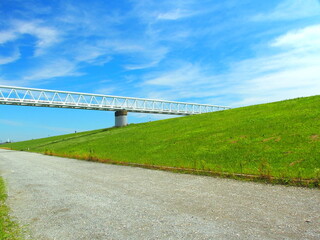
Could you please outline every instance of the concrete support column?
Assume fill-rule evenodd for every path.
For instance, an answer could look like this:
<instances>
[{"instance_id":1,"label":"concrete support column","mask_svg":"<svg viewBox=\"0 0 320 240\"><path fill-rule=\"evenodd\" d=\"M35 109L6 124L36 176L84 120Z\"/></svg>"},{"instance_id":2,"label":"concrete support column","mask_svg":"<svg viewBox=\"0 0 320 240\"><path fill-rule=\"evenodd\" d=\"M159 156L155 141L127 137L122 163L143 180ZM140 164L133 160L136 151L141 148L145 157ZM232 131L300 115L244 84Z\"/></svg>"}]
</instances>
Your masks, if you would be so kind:
<instances>
[{"instance_id":1,"label":"concrete support column","mask_svg":"<svg viewBox=\"0 0 320 240\"><path fill-rule=\"evenodd\" d=\"M119 110L115 112L115 127L122 127L128 125L127 120L127 111L125 110Z\"/></svg>"}]
</instances>

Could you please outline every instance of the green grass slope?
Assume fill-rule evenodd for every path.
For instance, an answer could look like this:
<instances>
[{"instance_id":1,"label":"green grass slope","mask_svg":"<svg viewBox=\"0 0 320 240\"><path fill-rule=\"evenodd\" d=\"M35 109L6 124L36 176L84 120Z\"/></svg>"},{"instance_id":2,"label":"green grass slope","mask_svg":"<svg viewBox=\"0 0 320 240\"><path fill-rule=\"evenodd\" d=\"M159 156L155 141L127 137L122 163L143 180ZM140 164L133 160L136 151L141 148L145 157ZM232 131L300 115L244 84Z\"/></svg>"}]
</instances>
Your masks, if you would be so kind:
<instances>
[{"instance_id":1,"label":"green grass slope","mask_svg":"<svg viewBox=\"0 0 320 240\"><path fill-rule=\"evenodd\" d=\"M224 111L132 125L122 128L105 129L8 144L4 146L12 149L23 150L90 160L120 162L198 170L197 172L210 172L218 174L235 174L263 176L268 179L276 178L284 181L311 179L314 184L318 184L320 176L320 96L309 97L228 110Z\"/></svg>"}]
</instances>

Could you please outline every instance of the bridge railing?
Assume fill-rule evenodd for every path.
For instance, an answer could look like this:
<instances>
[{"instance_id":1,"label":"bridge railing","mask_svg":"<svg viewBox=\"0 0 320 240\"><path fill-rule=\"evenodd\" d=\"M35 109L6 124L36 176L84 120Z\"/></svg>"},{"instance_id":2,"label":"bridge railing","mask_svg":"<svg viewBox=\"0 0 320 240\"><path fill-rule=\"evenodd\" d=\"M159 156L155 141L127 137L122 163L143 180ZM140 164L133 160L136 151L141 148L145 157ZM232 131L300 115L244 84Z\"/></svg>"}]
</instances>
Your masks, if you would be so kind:
<instances>
[{"instance_id":1,"label":"bridge railing","mask_svg":"<svg viewBox=\"0 0 320 240\"><path fill-rule=\"evenodd\" d=\"M33 106L52 107L84 109L95 110L115 111L120 110L126 110L130 112L156 113L161 114L190 115L229 109L229 107L212 105L179 102L149 99L125 97L107 95L60 91L40 89L5 86L0 85L0 104L13 105Z\"/></svg>"}]
</instances>

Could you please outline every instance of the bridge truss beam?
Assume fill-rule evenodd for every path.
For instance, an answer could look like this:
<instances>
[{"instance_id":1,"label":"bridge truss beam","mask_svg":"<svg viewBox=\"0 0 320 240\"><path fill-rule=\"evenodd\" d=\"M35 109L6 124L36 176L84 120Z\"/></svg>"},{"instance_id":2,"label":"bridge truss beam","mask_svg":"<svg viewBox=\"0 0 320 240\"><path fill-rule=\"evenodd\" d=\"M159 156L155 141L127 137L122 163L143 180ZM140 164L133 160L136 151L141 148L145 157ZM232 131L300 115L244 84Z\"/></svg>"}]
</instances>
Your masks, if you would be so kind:
<instances>
[{"instance_id":1,"label":"bridge truss beam","mask_svg":"<svg viewBox=\"0 0 320 240\"><path fill-rule=\"evenodd\" d=\"M105 95L63 91L29 88L6 86L0 85L0 104L11 105L46 107L63 108L84 109L91 110L114 111L125 110L129 112L149 113L158 114L187 115L191 115L229 109L229 107L203 104L190 103L169 101L148 99Z\"/></svg>"}]
</instances>

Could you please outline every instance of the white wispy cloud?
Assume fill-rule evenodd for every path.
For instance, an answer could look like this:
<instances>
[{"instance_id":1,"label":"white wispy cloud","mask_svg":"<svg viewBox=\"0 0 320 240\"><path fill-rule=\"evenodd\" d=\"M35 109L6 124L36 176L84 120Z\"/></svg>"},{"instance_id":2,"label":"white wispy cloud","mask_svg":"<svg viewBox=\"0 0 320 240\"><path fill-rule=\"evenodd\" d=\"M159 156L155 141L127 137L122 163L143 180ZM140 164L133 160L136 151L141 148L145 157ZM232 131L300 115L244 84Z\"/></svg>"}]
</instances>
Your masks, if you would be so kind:
<instances>
[{"instance_id":1,"label":"white wispy cloud","mask_svg":"<svg viewBox=\"0 0 320 240\"><path fill-rule=\"evenodd\" d=\"M15 40L18 36L14 31L8 30L10 31L4 31L0 32L0 44L3 44L8 42L11 41Z\"/></svg>"},{"instance_id":2,"label":"white wispy cloud","mask_svg":"<svg viewBox=\"0 0 320 240\"><path fill-rule=\"evenodd\" d=\"M157 99L179 100L198 99L202 103L206 103L207 98L211 98L222 93L222 88L227 86L227 82L222 80L219 76L211 73L209 67L198 64L194 64L186 62L181 62L173 65L180 65L177 69L169 70L170 71L152 73L145 76L145 80L142 86L145 92L146 97Z\"/></svg>"},{"instance_id":3,"label":"white wispy cloud","mask_svg":"<svg viewBox=\"0 0 320 240\"><path fill-rule=\"evenodd\" d=\"M56 59L54 60L45 62L39 67L37 67L31 70L29 74L26 75L23 79L23 81L27 82L31 82L39 80L45 80L59 77L72 76L80 76L83 74L79 72L78 72L76 64L74 62L66 60L67 59Z\"/></svg>"},{"instance_id":4,"label":"white wispy cloud","mask_svg":"<svg viewBox=\"0 0 320 240\"><path fill-rule=\"evenodd\" d=\"M91 65L103 65L109 63L118 56L125 56L126 60L122 63L122 67L126 70L137 70L149 68L157 65L161 60L165 58L169 50L168 48L159 43L159 40L154 38L148 34L148 29L147 25L136 22L140 17L136 13L128 12L121 15L116 12L101 12L104 8L97 8L97 6L93 6L89 8L82 9L77 6L66 3L64 12L57 19L64 27L65 35L72 39L78 40L72 43L72 47L68 51L69 58L78 63L84 62ZM140 29L131 34L128 34L128 29L124 30L120 30L124 24L128 24L128 21L134 22L133 26L137 26ZM69 42L64 42L65 46L69 46ZM102 13L98 16L104 16L98 18L96 13Z\"/></svg>"},{"instance_id":5,"label":"white wispy cloud","mask_svg":"<svg viewBox=\"0 0 320 240\"><path fill-rule=\"evenodd\" d=\"M177 69L163 72L153 73L153 75L146 76L144 84L145 90L149 97L158 98L175 99L175 100L201 97L201 102L234 106L240 106L286 99L297 97L315 95L320 93L320 80L319 76L320 68L320 35L318 30L320 25L314 25L292 30L277 37L263 46L265 52L259 54L255 57L231 63L229 69L225 73L219 74L211 71L209 67L198 64L185 63ZM222 95L226 96L223 103L219 97ZM152 86L157 86L157 90L152 90ZM232 96L228 100L228 95ZM219 102L210 102L215 100Z\"/></svg>"},{"instance_id":6,"label":"white wispy cloud","mask_svg":"<svg viewBox=\"0 0 320 240\"><path fill-rule=\"evenodd\" d=\"M138 50L135 54L134 63L124 65L124 68L128 70L133 70L144 69L156 66L160 62L164 59L169 51L169 49L165 47L158 46L153 47L149 46L139 51Z\"/></svg>"},{"instance_id":7,"label":"white wispy cloud","mask_svg":"<svg viewBox=\"0 0 320 240\"><path fill-rule=\"evenodd\" d=\"M14 62L19 59L21 55L18 49L15 49L13 53L9 56L4 56L0 55L0 65L4 64L8 64L9 63Z\"/></svg>"},{"instance_id":8,"label":"white wispy cloud","mask_svg":"<svg viewBox=\"0 0 320 240\"><path fill-rule=\"evenodd\" d=\"M41 24L41 23L34 21L14 21L13 25L16 33L17 33L21 35L28 34L33 36L37 38L36 46L35 55L38 56L44 53L44 52L47 48L52 46L57 43L60 42L60 34L58 30L52 27L46 26Z\"/></svg>"},{"instance_id":9,"label":"white wispy cloud","mask_svg":"<svg viewBox=\"0 0 320 240\"><path fill-rule=\"evenodd\" d=\"M94 3L88 8L86 3L73 4L68 1L61 3L61 12L57 12L53 18L39 20L35 16L35 11L31 9L28 20L11 19L8 23L9 30L0 33L0 44L16 41L16 48L19 49L18 40L27 35L34 37L33 56L42 62L48 62L47 58L53 59L46 66L30 64L21 70L21 79L26 83L35 83L41 79L48 80L58 77L79 75L80 66L98 65L102 66L111 62L118 57L125 59L120 63L123 69L129 71L146 69L158 66L168 55L173 50L170 42L181 44L190 34L189 29L179 28L163 32L166 27L154 24L159 21L185 19L200 14L202 10L194 7L199 5L196 0L151 2L139 1L132 0L133 9L121 14L116 10L107 11L102 3ZM11 63L22 57L16 54L9 57L0 59L0 63ZM40 6L41 12L47 13L53 13L54 9L49 7ZM147 17L147 21L141 20ZM61 59L65 59L63 65Z\"/></svg>"},{"instance_id":10,"label":"white wispy cloud","mask_svg":"<svg viewBox=\"0 0 320 240\"><path fill-rule=\"evenodd\" d=\"M112 64L112 60L119 61L123 70L129 71L147 69L156 71L143 76L137 85L146 91L142 95L153 98L172 99L183 99L204 97L203 102L209 99L216 99L223 94L234 94L238 96L239 103L255 96L251 94L254 90L261 91L261 97L264 93L261 89L272 86L276 89L282 89L281 85L271 80L287 77L291 79L298 79L298 75L304 74L316 71L319 60L318 53L320 27L317 25L295 30L277 37L263 45L273 53L259 54L255 57L230 63L228 72L218 74L213 70L214 63L189 59L185 60L178 54L174 55L176 48L180 50L180 46L186 46L184 50L189 49L187 45L194 30L190 24L183 24L183 20L223 9L221 4L217 4L210 1L201 4L197 1L192 0L162 1L132 0L133 9L121 14L115 11L109 12L101 7L83 8L84 3L80 6L66 2L62 12L57 14L50 23L33 19L29 21L16 20L11 23L12 29L0 33L0 44L16 40L25 35L32 35L36 40L34 57L43 63L21 71L21 80L26 84L68 76L77 76L85 74L85 66ZM295 16L314 16L319 7L319 2L311 0L302 1L298 0L293 3L288 1L283 1L271 12L255 16L255 20L268 20L291 19ZM206 40L214 45L216 38L225 33L223 23L214 25L212 20L209 25L195 29L198 37L200 31L207 31L213 34ZM17 54L0 59L0 63L10 63L20 58ZM301 84L296 85L298 80L290 80L296 82L292 85L306 89ZM307 75L311 82L315 82L311 76ZM235 6L235 2L224 4ZM273 84L263 85L265 81ZM289 83L282 81L284 86ZM206 37L210 33L203 33ZM2 82L6 81L3 75ZM302 13L296 13L300 9ZM46 59L50 55L50 60Z\"/></svg>"},{"instance_id":11,"label":"white wispy cloud","mask_svg":"<svg viewBox=\"0 0 320 240\"><path fill-rule=\"evenodd\" d=\"M93 64L97 62L107 63L107 62L112 60L114 56L127 56L126 63L123 64L123 68L127 70L135 70L149 68L154 66L158 64L161 60L165 58L168 52L168 48L162 46L153 41L149 41L145 36L141 36L141 38L132 40L132 39L121 38L117 39L108 39L97 41L94 46L86 43L78 45L76 52L74 53L76 61L84 61Z\"/></svg>"},{"instance_id":12,"label":"white wispy cloud","mask_svg":"<svg viewBox=\"0 0 320 240\"><path fill-rule=\"evenodd\" d=\"M310 51L315 51L320 50L320 23L319 25L315 25L306 27L302 29L298 29L293 31L291 31L275 39L273 43L272 42L272 46L277 47L281 47L297 49L303 52Z\"/></svg>"},{"instance_id":13,"label":"white wispy cloud","mask_svg":"<svg viewBox=\"0 0 320 240\"><path fill-rule=\"evenodd\" d=\"M95 90L95 93L106 95L110 95L114 92L116 92L117 88L113 86L108 86L110 87L102 87Z\"/></svg>"},{"instance_id":14,"label":"white wispy cloud","mask_svg":"<svg viewBox=\"0 0 320 240\"><path fill-rule=\"evenodd\" d=\"M196 84L199 82L197 81L204 81L200 78L198 77L206 78L208 78L202 75L201 74L201 70L202 70L200 66L189 63L184 63L183 66L177 69L167 72L156 77L153 77L145 82L145 84L158 86L173 87L181 87L184 85L186 86L191 83Z\"/></svg>"},{"instance_id":15,"label":"white wispy cloud","mask_svg":"<svg viewBox=\"0 0 320 240\"><path fill-rule=\"evenodd\" d=\"M114 26L120 26L127 18L127 13L120 14L117 10L107 7L108 3L107 5L104 1L95 1L94 3L84 2L79 2L75 4L69 1L62 1L60 7L61 5L61 11L56 16L56 21L62 25L66 31L66 32L71 33L77 36L97 36L101 37L110 36L117 36L117 34L122 33Z\"/></svg>"},{"instance_id":16,"label":"white wispy cloud","mask_svg":"<svg viewBox=\"0 0 320 240\"><path fill-rule=\"evenodd\" d=\"M150 62L143 64L128 64L123 67L127 70L139 70L149 68L155 66L160 62L158 61L152 61L154 62Z\"/></svg>"},{"instance_id":17,"label":"white wispy cloud","mask_svg":"<svg viewBox=\"0 0 320 240\"><path fill-rule=\"evenodd\" d=\"M86 44L81 44L77 45L75 50L71 50L75 52L73 52L73 57L76 62L85 62L94 65L103 65L111 61L112 57L110 53L103 46L88 44L84 43Z\"/></svg>"},{"instance_id":18,"label":"white wispy cloud","mask_svg":"<svg viewBox=\"0 0 320 240\"><path fill-rule=\"evenodd\" d=\"M15 85L15 83L18 83L16 81L12 80L8 80L1 76L0 77L0 85Z\"/></svg>"},{"instance_id":19,"label":"white wispy cloud","mask_svg":"<svg viewBox=\"0 0 320 240\"><path fill-rule=\"evenodd\" d=\"M14 121L6 119L0 119L0 123L5 125L12 126L22 126L25 125L21 122Z\"/></svg>"},{"instance_id":20,"label":"white wispy cloud","mask_svg":"<svg viewBox=\"0 0 320 240\"><path fill-rule=\"evenodd\" d=\"M46 26L35 20L30 21L12 20L9 25L11 29L4 31L0 32L0 45L5 43L10 42L17 40L25 35L31 35L37 39L34 56L38 56L44 53L46 49L60 42L60 34L58 30L52 27Z\"/></svg>"},{"instance_id":21,"label":"white wispy cloud","mask_svg":"<svg viewBox=\"0 0 320 240\"><path fill-rule=\"evenodd\" d=\"M138 15L140 19L149 23L154 23L158 21L169 20L173 21L192 17L200 14L207 13L213 9L215 9L216 4L211 1L202 1L200 5L198 0L177 0L173 1L169 0L158 1L140 0L132 0L133 4L134 2L133 14Z\"/></svg>"},{"instance_id":22,"label":"white wispy cloud","mask_svg":"<svg viewBox=\"0 0 320 240\"><path fill-rule=\"evenodd\" d=\"M198 14L198 12L196 11L191 11L190 9L186 10L187 9L182 9L178 8L167 12L159 13L156 18L159 20L177 20L194 16Z\"/></svg>"},{"instance_id":23,"label":"white wispy cloud","mask_svg":"<svg viewBox=\"0 0 320 240\"><path fill-rule=\"evenodd\" d=\"M318 44L320 40L320 35L318 31L320 24L290 31L276 38L270 45L273 48L279 48L280 52L271 56L265 57L261 57L250 59L240 64L240 68L232 74L240 73L239 76L245 79L242 83L236 89L243 99L236 104L245 105L261 102L272 101L296 97L315 95L320 93L320 81L319 77L320 67L320 48ZM250 70L254 65L255 74L251 75L245 70L248 65ZM241 69L243 70L241 75Z\"/></svg>"},{"instance_id":24,"label":"white wispy cloud","mask_svg":"<svg viewBox=\"0 0 320 240\"><path fill-rule=\"evenodd\" d=\"M320 16L320 2L317 0L283 0L274 10L268 13L259 14L253 17L252 19L256 21L267 21L288 20L297 19L309 17Z\"/></svg>"}]
</instances>

